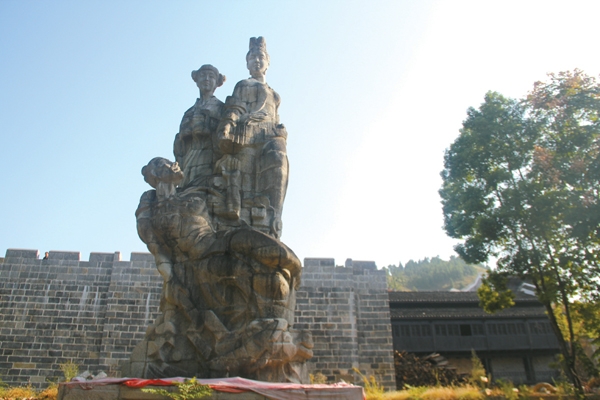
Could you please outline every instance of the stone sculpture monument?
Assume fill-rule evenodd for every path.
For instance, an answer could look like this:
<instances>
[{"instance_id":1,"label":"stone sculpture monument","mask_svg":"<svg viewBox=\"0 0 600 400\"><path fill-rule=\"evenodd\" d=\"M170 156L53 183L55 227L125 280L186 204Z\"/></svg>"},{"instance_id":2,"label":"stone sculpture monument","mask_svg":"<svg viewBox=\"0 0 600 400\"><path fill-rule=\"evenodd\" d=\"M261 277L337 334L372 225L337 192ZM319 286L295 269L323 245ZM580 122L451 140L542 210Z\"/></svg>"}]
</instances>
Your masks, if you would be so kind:
<instances>
[{"instance_id":1,"label":"stone sculpture monument","mask_svg":"<svg viewBox=\"0 0 600 400\"><path fill-rule=\"evenodd\" d=\"M281 216L288 180L285 127L279 123L278 111L280 96L266 84L265 76L269 63L265 40L260 37L251 39L246 61L251 77L238 83L224 104L214 96L215 89L223 84L225 77L213 66L205 65L191 74L200 91L200 98L184 115L174 142L175 163L157 156L142 169L143 178L154 188L143 194L136 213L139 236L147 245L164 280L159 317L147 330L144 340L137 345L129 361L123 367L123 376L150 378L160 378L176 376L214 378L239 376L263 381L307 383L305 361L312 356L312 342L310 333L294 330L295 292L300 283L301 263L294 253L278 239L282 230Z\"/></svg>"}]
</instances>

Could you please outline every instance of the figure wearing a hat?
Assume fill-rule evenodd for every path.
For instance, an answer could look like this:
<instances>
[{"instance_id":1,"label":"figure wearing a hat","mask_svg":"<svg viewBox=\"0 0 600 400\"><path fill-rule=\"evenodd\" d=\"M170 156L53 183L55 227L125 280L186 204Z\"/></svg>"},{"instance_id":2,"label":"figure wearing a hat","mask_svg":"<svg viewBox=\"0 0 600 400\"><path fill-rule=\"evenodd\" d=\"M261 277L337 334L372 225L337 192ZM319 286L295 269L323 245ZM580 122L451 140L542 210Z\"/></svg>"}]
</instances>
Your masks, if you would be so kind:
<instances>
[{"instance_id":1,"label":"figure wearing a hat","mask_svg":"<svg viewBox=\"0 0 600 400\"><path fill-rule=\"evenodd\" d=\"M188 187L193 181L195 186L208 186L208 178L213 175L214 162L222 156L216 145L216 130L224 108L224 103L214 96L216 88L222 86L226 79L214 66L207 64L191 72L192 77L200 91L200 95L193 107L187 110L182 119L179 132L176 136L174 144L174 155L184 174L180 187Z\"/></svg>"}]
</instances>

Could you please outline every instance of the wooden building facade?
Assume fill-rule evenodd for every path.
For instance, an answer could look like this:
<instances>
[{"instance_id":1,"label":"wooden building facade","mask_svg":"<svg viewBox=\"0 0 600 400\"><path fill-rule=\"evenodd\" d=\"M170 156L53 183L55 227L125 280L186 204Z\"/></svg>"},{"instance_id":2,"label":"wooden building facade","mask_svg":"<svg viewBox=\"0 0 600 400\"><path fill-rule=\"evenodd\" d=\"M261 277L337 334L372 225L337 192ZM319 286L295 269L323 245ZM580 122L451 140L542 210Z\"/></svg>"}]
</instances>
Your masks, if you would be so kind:
<instances>
[{"instance_id":1,"label":"wooden building facade","mask_svg":"<svg viewBox=\"0 0 600 400\"><path fill-rule=\"evenodd\" d=\"M530 383L553 380L558 373L555 367L556 355L559 351L558 343L553 333L543 306L535 297L519 292L513 307L495 314L488 314L479 305L479 300L475 292L389 292L390 309L394 349L420 355L439 353L445 357L462 372L468 372L470 368L471 351L474 350L494 379L508 379L515 383Z\"/></svg>"}]
</instances>

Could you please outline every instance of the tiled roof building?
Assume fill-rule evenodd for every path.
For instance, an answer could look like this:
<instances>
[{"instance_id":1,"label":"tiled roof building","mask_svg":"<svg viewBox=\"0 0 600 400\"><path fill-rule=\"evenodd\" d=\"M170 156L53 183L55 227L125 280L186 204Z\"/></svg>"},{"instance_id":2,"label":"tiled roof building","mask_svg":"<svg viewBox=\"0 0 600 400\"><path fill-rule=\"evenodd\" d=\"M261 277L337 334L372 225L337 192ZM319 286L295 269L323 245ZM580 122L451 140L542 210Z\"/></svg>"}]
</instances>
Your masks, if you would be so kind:
<instances>
[{"instance_id":1,"label":"tiled roof building","mask_svg":"<svg viewBox=\"0 0 600 400\"><path fill-rule=\"evenodd\" d=\"M499 378L509 379L516 383L550 381L557 373L551 366L559 350L557 341L552 331L543 306L535 297L519 292L512 307L494 314L488 314L479 305L479 300L476 292L389 292L390 309L394 346L395 350L425 355L435 352L443 355L461 370L467 372L470 368L471 350L475 351L495 380Z\"/></svg>"}]
</instances>

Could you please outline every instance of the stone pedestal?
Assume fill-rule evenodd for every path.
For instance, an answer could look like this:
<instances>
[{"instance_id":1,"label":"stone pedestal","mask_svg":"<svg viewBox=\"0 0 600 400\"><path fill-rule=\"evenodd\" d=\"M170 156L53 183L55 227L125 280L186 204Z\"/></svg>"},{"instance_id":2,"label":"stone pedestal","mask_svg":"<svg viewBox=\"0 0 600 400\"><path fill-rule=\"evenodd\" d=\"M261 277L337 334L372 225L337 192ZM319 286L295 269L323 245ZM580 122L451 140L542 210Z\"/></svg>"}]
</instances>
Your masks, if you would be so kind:
<instances>
[{"instance_id":1,"label":"stone pedestal","mask_svg":"<svg viewBox=\"0 0 600 400\"><path fill-rule=\"evenodd\" d=\"M137 388L131 388L123 385L113 384L108 385L96 386L89 389L84 389L79 386L74 386L70 387L62 385L60 386L57 400L173 400L169 397L150 393L146 393ZM254 392L232 393L215 391L210 395L202 398L206 400L269 400L269 398ZM170 392L177 392L177 387L154 386L150 385L146 388L157 388L166 390Z\"/></svg>"},{"instance_id":2,"label":"stone pedestal","mask_svg":"<svg viewBox=\"0 0 600 400\"><path fill-rule=\"evenodd\" d=\"M220 380L201 381L202 384L209 384L213 390L210 396L202 397L207 400L265 400L269 399L292 400L363 400L363 391L361 387L347 384L321 385L275 384L248 380L237 378ZM101 381L92 381L88 382L60 384L58 393L57 400L167 400L170 398L160 395L143 392L141 388L130 387L124 384L127 379L108 379ZM144 388L160 388L172 393L177 391L177 386L157 386L149 385ZM239 393L231 393L232 390Z\"/></svg>"}]
</instances>

